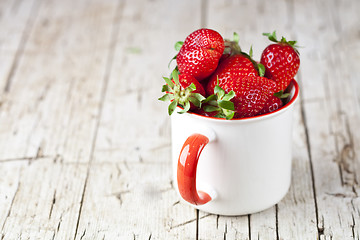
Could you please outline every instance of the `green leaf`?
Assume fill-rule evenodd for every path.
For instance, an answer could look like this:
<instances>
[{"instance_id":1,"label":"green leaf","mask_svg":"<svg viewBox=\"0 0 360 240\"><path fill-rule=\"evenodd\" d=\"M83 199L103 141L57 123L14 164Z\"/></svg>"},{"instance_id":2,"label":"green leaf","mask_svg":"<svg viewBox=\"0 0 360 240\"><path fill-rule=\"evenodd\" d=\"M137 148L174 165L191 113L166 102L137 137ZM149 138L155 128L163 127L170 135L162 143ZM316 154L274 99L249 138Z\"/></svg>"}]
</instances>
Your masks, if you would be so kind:
<instances>
[{"instance_id":1,"label":"green leaf","mask_svg":"<svg viewBox=\"0 0 360 240\"><path fill-rule=\"evenodd\" d=\"M249 51L249 55L252 59L253 55L253 51L252 44Z\"/></svg>"},{"instance_id":2,"label":"green leaf","mask_svg":"<svg viewBox=\"0 0 360 240\"><path fill-rule=\"evenodd\" d=\"M165 92L171 92L172 89L167 85L163 85L162 88L162 90L160 91Z\"/></svg>"},{"instance_id":3,"label":"green leaf","mask_svg":"<svg viewBox=\"0 0 360 240\"><path fill-rule=\"evenodd\" d=\"M174 86L174 84L169 78L165 77L163 77L163 78L167 84L172 90Z\"/></svg>"},{"instance_id":4,"label":"green leaf","mask_svg":"<svg viewBox=\"0 0 360 240\"><path fill-rule=\"evenodd\" d=\"M263 64L259 63L257 64L258 68L259 76L263 77L265 73L265 66Z\"/></svg>"},{"instance_id":5,"label":"green leaf","mask_svg":"<svg viewBox=\"0 0 360 240\"><path fill-rule=\"evenodd\" d=\"M267 36L269 40L274 42L278 42L276 35L276 31L273 31L273 33L263 33L264 36Z\"/></svg>"},{"instance_id":6,"label":"green leaf","mask_svg":"<svg viewBox=\"0 0 360 240\"><path fill-rule=\"evenodd\" d=\"M177 102L176 101L172 101L168 107L168 114L171 115L173 113L177 106Z\"/></svg>"},{"instance_id":7,"label":"green leaf","mask_svg":"<svg viewBox=\"0 0 360 240\"><path fill-rule=\"evenodd\" d=\"M210 101L218 99L216 98L218 97L214 94L213 94L209 96L202 102L205 103L210 102Z\"/></svg>"},{"instance_id":8,"label":"green leaf","mask_svg":"<svg viewBox=\"0 0 360 240\"><path fill-rule=\"evenodd\" d=\"M212 100L208 102L208 104L214 106L218 107L218 102L215 98L215 100Z\"/></svg>"},{"instance_id":9,"label":"green leaf","mask_svg":"<svg viewBox=\"0 0 360 240\"><path fill-rule=\"evenodd\" d=\"M225 91L218 85L216 85L214 89L214 93L218 96L218 99L223 99L221 98L225 95Z\"/></svg>"},{"instance_id":10,"label":"green leaf","mask_svg":"<svg viewBox=\"0 0 360 240\"><path fill-rule=\"evenodd\" d=\"M181 48L184 43L185 42L179 41L177 42L176 42L174 47L176 51L180 51Z\"/></svg>"},{"instance_id":11,"label":"green leaf","mask_svg":"<svg viewBox=\"0 0 360 240\"><path fill-rule=\"evenodd\" d=\"M298 47L296 45L297 41L288 41L288 44L292 46L293 47Z\"/></svg>"},{"instance_id":12,"label":"green leaf","mask_svg":"<svg viewBox=\"0 0 360 240\"><path fill-rule=\"evenodd\" d=\"M189 88L193 91L196 90L196 87L194 83L192 83L187 87Z\"/></svg>"},{"instance_id":13,"label":"green leaf","mask_svg":"<svg viewBox=\"0 0 360 240\"><path fill-rule=\"evenodd\" d=\"M223 100L227 100L228 101L232 99L234 96L235 98L235 93L232 89L230 92L223 97Z\"/></svg>"},{"instance_id":14,"label":"green leaf","mask_svg":"<svg viewBox=\"0 0 360 240\"><path fill-rule=\"evenodd\" d=\"M239 43L239 36L235 31L233 34L233 41L237 43Z\"/></svg>"},{"instance_id":15,"label":"green leaf","mask_svg":"<svg viewBox=\"0 0 360 240\"><path fill-rule=\"evenodd\" d=\"M196 107L200 108L201 106L201 102L196 98L192 96L190 96L189 99L189 101L195 105Z\"/></svg>"},{"instance_id":16,"label":"green leaf","mask_svg":"<svg viewBox=\"0 0 360 240\"><path fill-rule=\"evenodd\" d=\"M210 105L205 105L204 107L203 105L203 110L206 112L210 112L219 111L220 110L219 107L217 107Z\"/></svg>"},{"instance_id":17,"label":"green leaf","mask_svg":"<svg viewBox=\"0 0 360 240\"><path fill-rule=\"evenodd\" d=\"M168 68L170 68L170 66L173 60L174 60L178 57L177 56L176 54L169 62L168 64Z\"/></svg>"},{"instance_id":18,"label":"green leaf","mask_svg":"<svg viewBox=\"0 0 360 240\"><path fill-rule=\"evenodd\" d=\"M192 93L192 97L193 97L200 101L201 102L203 102L206 98L202 95L199 93Z\"/></svg>"},{"instance_id":19,"label":"green leaf","mask_svg":"<svg viewBox=\"0 0 360 240\"><path fill-rule=\"evenodd\" d=\"M188 100L185 104L185 106L184 111L187 112L190 110L190 103Z\"/></svg>"},{"instance_id":20,"label":"green leaf","mask_svg":"<svg viewBox=\"0 0 360 240\"><path fill-rule=\"evenodd\" d=\"M225 100L222 100L218 101L219 108L220 106L221 108L234 111L234 106L233 102Z\"/></svg>"},{"instance_id":21,"label":"green leaf","mask_svg":"<svg viewBox=\"0 0 360 240\"><path fill-rule=\"evenodd\" d=\"M225 118L228 120L231 120L234 116L235 112L233 111L230 112L229 110L229 112L225 114Z\"/></svg>"},{"instance_id":22,"label":"green leaf","mask_svg":"<svg viewBox=\"0 0 360 240\"><path fill-rule=\"evenodd\" d=\"M214 116L217 118L226 118L225 114L221 112L220 112L216 115Z\"/></svg>"},{"instance_id":23,"label":"green leaf","mask_svg":"<svg viewBox=\"0 0 360 240\"><path fill-rule=\"evenodd\" d=\"M163 95L162 97L158 98L158 100L163 101L170 101L171 99L170 95L168 94Z\"/></svg>"},{"instance_id":24,"label":"green leaf","mask_svg":"<svg viewBox=\"0 0 360 240\"><path fill-rule=\"evenodd\" d=\"M188 112L190 109L190 103L188 100L185 104L184 109L182 109L181 111L177 112L181 114Z\"/></svg>"},{"instance_id":25,"label":"green leaf","mask_svg":"<svg viewBox=\"0 0 360 240\"><path fill-rule=\"evenodd\" d=\"M289 93L284 93L284 91L282 90L273 94L275 97L282 98L286 98L291 94Z\"/></svg>"},{"instance_id":26,"label":"green leaf","mask_svg":"<svg viewBox=\"0 0 360 240\"><path fill-rule=\"evenodd\" d=\"M290 93L286 93L282 95L281 98L286 98L290 96Z\"/></svg>"},{"instance_id":27,"label":"green leaf","mask_svg":"<svg viewBox=\"0 0 360 240\"><path fill-rule=\"evenodd\" d=\"M179 74L177 69L175 68L172 72L172 77L174 80L175 84L180 86L179 79Z\"/></svg>"}]
</instances>

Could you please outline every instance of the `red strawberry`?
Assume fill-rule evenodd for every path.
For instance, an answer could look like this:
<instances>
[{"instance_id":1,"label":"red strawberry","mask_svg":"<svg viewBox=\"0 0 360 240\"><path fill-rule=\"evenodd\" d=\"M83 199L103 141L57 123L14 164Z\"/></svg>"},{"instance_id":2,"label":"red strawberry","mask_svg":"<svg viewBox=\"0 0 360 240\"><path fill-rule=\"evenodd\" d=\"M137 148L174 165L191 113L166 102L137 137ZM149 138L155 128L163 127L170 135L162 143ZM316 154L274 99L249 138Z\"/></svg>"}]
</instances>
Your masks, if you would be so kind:
<instances>
[{"instance_id":1,"label":"red strawberry","mask_svg":"<svg viewBox=\"0 0 360 240\"><path fill-rule=\"evenodd\" d=\"M191 109L193 110L201 107L201 101L205 99L205 91L202 85L192 76L185 74L180 74L179 76L177 70L174 70L172 74L172 79L163 77L166 82L166 85L163 85L162 92L166 92L166 94L162 96L159 100L166 101L171 101L168 110L170 116L178 105L183 108L182 112L186 112Z\"/></svg>"},{"instance_id":2,"label":"red strawberry","mask_svg":"<svg viewBox=\"0 0 360 240\"><path fill-rule=\"evenodd\" d=\"M203 107L206 112L218 111L220 117L225 117L228 119L250 117L258 115L265 105L269 98L271 98L275 92L276 84L273 80L258 76L241 76L229 81L231 88L226 85L228 84L223 82L224 89L219 86L216 86L214 90L215 94L208 97L204 102L206 105ZM231 91L223 90L226 89L232 89ZM231 105L228 103L231 101Z\"/></svg>"},{"instance_id":3,"label":"red strawberry","mask_svg":"<svg viewBox=\"0 0 360 240\"><path fill-rule=\"evenodd\" d=\"M221 35L217 32L213 30L209 29L199 29L189 35L186 39L177 55L176 59L178 68L181 73L187 74L193 76L200 81L204 79L214 72L223 53L224 49L224 41Z\"/></svg>"},{"instance_id":4,"label":"red strawberry","mask_svg":"<svg viewBox=\"0 0 360 240\"><path fill-rule=\"evenodd\" d=\"M179 81L181 88L181 90L185 90L187 88L192 84L196 85L195 86L195 89L191 92L194 93L198 93L204 96L205 96L205 91L203 87L198 80L196 80L193 76L186 74L180 74L179 77ZM175 82L172 78L172 80L174 83L175 85Z\"/></svg>"},{"instance_id":5,"label":"red strawberry","mask_svg":"<svg viewBox=\"0 0 360 240\"><path fill-rule=\"evenodd\" d=\"M262 109L259 113L258 115L260 115L272 112L282 107L283 105L283 103L279 97L274 96L270 96L269 98Z\"/></svg>"},{"instance_id":6,"label":"red strawberry","mask_svg":"<svg viewBox=\"0 0 360 240\"><path fill-rule=\"evenodd\" d=\"M244 77L234 85L233 91L235 92L235 96L233 100L235 109L235 118L239 118L256 116L264 107L268 99L272 97L276 90L276 83L273 81L264 77L256 76L248 76Z\"/></svg>"},{"instance_id":7,"label":"red strawberry","mask_svg":"<svg viewBox=\"0 0 360 240\"><path fill-rule=\"evenodd\" d=\"M234 86L239 79L245 76L259 76L258 72L254 66L253 62L249 58L249 57L243 54L237 54L226 58L221 62L216 70L210 77L208 84L206 88L207 94L210 95L214 93L214 89L218 82L221 88L228 92L234 88Z\"/></svg>"},{"instance_id":8,"label":"red strawberry","mask_svg":"<svg viewBox=\"0 0 360 240\"><path fill-rule=\"evenodd\" d=\"M260 63L265 66L265 77L269 78L275 81L278 86L277 91L284 90L289 84L296 74L299 68L300 64L300 60L298 51L295 48L296 41L287 41L283 36L280 42L276 39L276 35L275 30L272 34L268 33L264 33L265 36L268 36L269 40L277 43L272 44L265 48L261 56Z\"/></svg>"}]
</instances>

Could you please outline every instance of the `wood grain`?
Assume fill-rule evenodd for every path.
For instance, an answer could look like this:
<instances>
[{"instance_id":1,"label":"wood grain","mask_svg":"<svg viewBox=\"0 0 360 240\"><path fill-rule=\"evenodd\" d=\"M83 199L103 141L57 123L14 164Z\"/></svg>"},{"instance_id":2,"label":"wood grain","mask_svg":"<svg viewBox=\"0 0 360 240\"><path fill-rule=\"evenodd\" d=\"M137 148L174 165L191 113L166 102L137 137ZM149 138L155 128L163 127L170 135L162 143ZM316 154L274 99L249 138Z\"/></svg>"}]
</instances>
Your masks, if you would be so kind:
<instances>
[{"instance_id":1,"label":"wood grain","mask_svg":"<svg viewBox=\"0 0 360 240\"><path fill-rule=\"evenodd\" d=\"M1 239L272 239L359 239L360 225L359 175L360 169L360 81L360 25L358 14L360 1L351 0L339 1L312 0L296 1L248 1L200 1L150 0L146 1L112 0L49 1L39 0L2 0L0 4L0 215ZM290 39L298 39L302 66L296 78L300 84L300 98L295 107L294 115L292 184L287 195L276 205L262 212L244 216L226 217L198 211L181 202L174 188L171 164L170 122L166 112L166 105L156 100L161 94L162 77L169 74L168 62L176 53L172 45L199 27L214 28L227 38L231 38L234 31L239 33L241 47L246 53L253 45L254 59L259 59L263 48L269 43L262 33L277 30L278 36L285 35Z\"/></svg>"}]
</instances>

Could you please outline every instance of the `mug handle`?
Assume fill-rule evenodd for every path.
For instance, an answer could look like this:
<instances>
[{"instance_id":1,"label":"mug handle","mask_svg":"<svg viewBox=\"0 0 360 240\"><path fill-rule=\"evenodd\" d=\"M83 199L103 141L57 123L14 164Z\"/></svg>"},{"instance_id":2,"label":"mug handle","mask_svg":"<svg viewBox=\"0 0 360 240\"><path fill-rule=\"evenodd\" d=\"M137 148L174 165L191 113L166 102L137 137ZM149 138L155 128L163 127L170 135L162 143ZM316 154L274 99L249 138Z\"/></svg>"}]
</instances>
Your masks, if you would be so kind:
<instances>
[{"instance_id":1,"label":"mug handle","mask_svg":"<svg viewBox=\"0 0 360 240\"><path fill-rule=\"evenodd\" d=\"M197 133L196 133L189 136L184 143L179 156L177 170L177 180L179 192L183 199L192 204L197 205L202 205L207 203L215 197L215 193L210 194L206 192L202 191L198 191L196 187L196 173L198 161L201 153L204 147L209 143L209 139L207 136Z\"/></svg>"}]
</instances>

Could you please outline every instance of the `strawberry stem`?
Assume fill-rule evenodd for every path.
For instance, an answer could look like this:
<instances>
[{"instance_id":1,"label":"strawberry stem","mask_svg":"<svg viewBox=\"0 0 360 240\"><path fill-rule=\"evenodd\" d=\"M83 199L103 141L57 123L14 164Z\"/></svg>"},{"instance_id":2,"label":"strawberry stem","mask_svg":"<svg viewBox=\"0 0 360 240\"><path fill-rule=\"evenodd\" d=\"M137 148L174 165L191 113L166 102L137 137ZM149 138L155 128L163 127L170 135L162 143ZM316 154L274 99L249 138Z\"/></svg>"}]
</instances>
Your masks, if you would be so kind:
<instances>
[{"instance_id":1,"label":"strawberry stem","mask_svg":"<svg viewBox=\"0 0 360 240\"><path fill-rule=\"evenodd\" d=\"M240 54L241 53L241 49L239 45L239 36L235 31L233 34L233 39L231 40L225 39L224 42L225 47L224 52L223 54L231 56L236 54Z\"/></svg>"}]
</instances>

